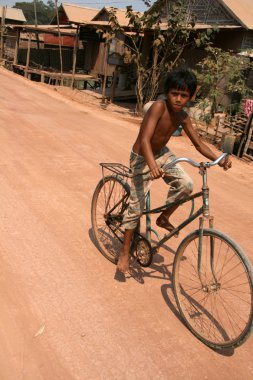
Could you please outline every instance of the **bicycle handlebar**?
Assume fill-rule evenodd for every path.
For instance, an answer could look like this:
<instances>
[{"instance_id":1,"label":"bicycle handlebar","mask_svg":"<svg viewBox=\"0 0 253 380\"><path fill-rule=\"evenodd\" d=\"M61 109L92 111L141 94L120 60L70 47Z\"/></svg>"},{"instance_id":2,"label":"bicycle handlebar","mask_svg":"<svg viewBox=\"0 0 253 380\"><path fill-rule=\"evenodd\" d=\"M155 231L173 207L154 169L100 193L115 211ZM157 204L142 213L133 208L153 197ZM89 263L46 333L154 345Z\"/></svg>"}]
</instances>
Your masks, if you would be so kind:
<instances>
[{"instance_id":1,"label":"bicycle handlebar","mask_svg":"<svg viewBox=\"0 0 253 380\"><path fill-rule=\"evenodd\" d=\"M230 154L226 153L222 153L216 160L209 162L203 162L199 163L194 161L194 160L184 157L181 157L174 160L168 164L162 167L162 168L166 173L166 170L172 167L178 163L181 162L186 162L190 164L195 167L199 168L202 167L209 168L218 164L226 157ZM139 174L135 174L135 175L131 174L128 176L133 177L141 175L146 175L151 172L149 171L147 171L147 172Z\"/></svg>"},{"instance_id":2,"label":"bicycle handlebar","mask_svg":"<svg viewBox=\"0 0 253 380\"><path fill-rule=\"evenodd\" d=\"M186 162L192 165L192 166L200 168L200 167L204 167L208 168L214 166L224 159L227 155L228 157L228 153L223 153L223 154L219 156L216 160L210 162L206 162L198 163L189 158L181 157L174 160L170 163L163 167L165 170L170 168L176 164L180 162Z\"/></svg>"}]
</instances>

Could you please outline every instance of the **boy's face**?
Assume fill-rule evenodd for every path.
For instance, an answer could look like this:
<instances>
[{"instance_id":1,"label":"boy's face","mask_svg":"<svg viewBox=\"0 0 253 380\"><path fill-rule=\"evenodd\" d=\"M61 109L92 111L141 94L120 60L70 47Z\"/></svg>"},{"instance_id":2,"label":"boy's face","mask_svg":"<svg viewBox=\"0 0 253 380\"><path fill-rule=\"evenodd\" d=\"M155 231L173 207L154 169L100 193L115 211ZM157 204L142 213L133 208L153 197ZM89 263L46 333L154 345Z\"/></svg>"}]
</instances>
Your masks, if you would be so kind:
<instances>
[{"instance_id":1,"label":"boy's face","mask_svg":"<svg viewBox=\"0 0 253 380\"><path fill-rule=\"evenodd\" d=\"M174 112L178 112L182 110L186 105L189 101L191 97L190 98L190 94L188 90L172 89L167 93L167 99L170 106Z\"/></svg>"}]
</instances>

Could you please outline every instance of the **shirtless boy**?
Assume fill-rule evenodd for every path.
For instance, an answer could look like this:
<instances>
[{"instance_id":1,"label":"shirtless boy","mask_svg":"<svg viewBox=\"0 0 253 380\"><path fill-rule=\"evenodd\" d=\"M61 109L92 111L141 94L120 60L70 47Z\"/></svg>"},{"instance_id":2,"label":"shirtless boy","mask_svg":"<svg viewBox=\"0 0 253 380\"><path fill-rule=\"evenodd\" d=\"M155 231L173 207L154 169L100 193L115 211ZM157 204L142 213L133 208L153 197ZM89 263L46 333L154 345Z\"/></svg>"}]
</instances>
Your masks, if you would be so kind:
<instances>
[{"instance_id":1,"label":"shirtless boy","mask_svg":"<svg viewBox=\"0 0 253 380\"><path fill-rule=\"evenodd\" d=\"M137 176L132 178L131 188L128 208L125 213L123 223L125 229L123 246L119 256L117 267L121 272L126 272L129 267L129 254L131 241L134 231L143 212L145 203L145 195L149 189L152 180L162 177L169 187L166 203L168 204L185 197L191 193L193 189L193 184L191 179L181 166L178 164L164 172L162 168L176 157L166 145L175 131L181 125L189 138L195 147L202 155L211 160L215 160L217 157L208 146L200 140L192 125L189 117L184 110L184 108L196 91L197 83L195 75L189 70L184 69L170 72L166 80L164 88L165 88L166 100L157 100L150 108L144 117L138 136L133 146L130 158L130 166L133 174L137 174L144 173L150 170L149 176ZM176 210L178 206L164 210L158 218L156 222L158 226L170 231L174 228L169 219L172 214ZM219 165L226 170L231 167L231 161L227 160L223 160Z\"/></svg>"}]
</instances>

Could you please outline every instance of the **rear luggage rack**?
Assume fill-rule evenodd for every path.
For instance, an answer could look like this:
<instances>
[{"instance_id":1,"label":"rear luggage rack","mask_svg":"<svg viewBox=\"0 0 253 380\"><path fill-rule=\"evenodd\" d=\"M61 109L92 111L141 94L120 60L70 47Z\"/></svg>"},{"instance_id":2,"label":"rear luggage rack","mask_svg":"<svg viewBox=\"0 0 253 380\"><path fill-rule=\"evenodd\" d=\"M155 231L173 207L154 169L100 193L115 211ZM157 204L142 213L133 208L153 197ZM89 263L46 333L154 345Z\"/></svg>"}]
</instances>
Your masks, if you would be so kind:
<instances>
[{"instance_id":1,"label":"rear luggage rack","mask_svg":"<svg viewBox=\"0 0 253 380\"><path fill-rule=\"evenodd\" d=\"M118 163L100 163L103 169L106 169L114 173L118 176L130 178L132 177L131 170L130 168L122 164Z\"/></svg>"}]
</instances>

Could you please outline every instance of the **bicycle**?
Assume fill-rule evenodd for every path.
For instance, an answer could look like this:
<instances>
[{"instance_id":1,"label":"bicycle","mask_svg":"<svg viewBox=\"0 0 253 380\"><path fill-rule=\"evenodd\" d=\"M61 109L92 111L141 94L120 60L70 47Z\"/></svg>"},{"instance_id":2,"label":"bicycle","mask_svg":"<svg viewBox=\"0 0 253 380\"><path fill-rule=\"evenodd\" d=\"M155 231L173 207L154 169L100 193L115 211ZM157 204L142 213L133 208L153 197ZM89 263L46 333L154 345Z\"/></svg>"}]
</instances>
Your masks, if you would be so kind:
<instances>
[{"instance_id":1,"label":"bicycle","mask_svg":"<svg viewBox=\"0 0 253 380\"><path fill-rule=\"evenodd\" d=\"M226 157L228 153L223 153L219 158L212 162L205 162L199 163L184 157L176 159L167 166L167 169L179 162L186 162L198 168L203 181L201 191L173 203L152 209L150 207L150 191L146 196L146 206L143 214L146 219L145 237L140 230L140 224L136 229L131 246L131 254L143 267L151 265L153 256L163 244L194 220L199 217L199 228L186 236L178 246L173 263L173 291L179 311L186 325L195 336L208 346L217 349L239 347L249 336L252 328L253 314L253 273L251 265L241 248L232 240L221 232L213 228L213 218L210 214L209 205L209 190L207 182L207 169L217 164ZM100 251L107 259L116 264L118 255L123 241L123 214L127 207L130 190L127 180L132 177L131 171L127 166L116 163L101 163L103 176L97 186L93 195L91 213L92 225L96 241ZM189 216L170 232L160 239L156 231L152 229L150 215L159 213L168 208L186 203L191 201L191 210ZM195 211L195 199L202 197L203 205ZM152 245L151 232L158 236L158 242ZM204 221L209 221L209 228L204 228ZM105 170L109 170L113 174L105 175Z\"/></svg>"}]
</instances>

